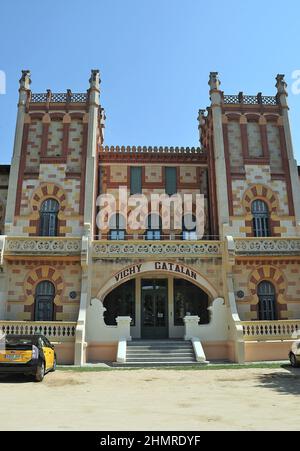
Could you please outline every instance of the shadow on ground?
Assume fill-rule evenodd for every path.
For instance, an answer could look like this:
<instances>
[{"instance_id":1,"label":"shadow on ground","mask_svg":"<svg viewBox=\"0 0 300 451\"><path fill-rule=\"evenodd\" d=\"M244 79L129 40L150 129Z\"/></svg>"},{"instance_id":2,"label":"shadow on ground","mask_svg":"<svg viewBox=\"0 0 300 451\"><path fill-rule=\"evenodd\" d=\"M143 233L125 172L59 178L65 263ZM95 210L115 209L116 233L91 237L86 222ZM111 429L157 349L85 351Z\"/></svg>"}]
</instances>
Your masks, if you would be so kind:
<instances>
[{"instance_id":1,"label":"shadow on ground","mask_svg":"<svg viewBox=\"0 0 300 451\"><path fill-rule=\"evenodd\" d=\"M260 387L271 389L281 394L285 394L300 395L300 368L293 368L288 365L283 365L282 368L285 371L266 374L261 375L257 377L258 382Z\"/></svg>"},{"instance_id":2,"label":"shadow on ground","mask_svg":"<svg viewBox=\"0 0 300 451\"><path fill-rule=\"evenodd\" d=\"M21 374L12 374L10 375L0 375L0 384L9 384L18 383L22 384L23 383L32 383L33 381L33 377L27 376L25 376Z\"/></svg>"}]
</instances>

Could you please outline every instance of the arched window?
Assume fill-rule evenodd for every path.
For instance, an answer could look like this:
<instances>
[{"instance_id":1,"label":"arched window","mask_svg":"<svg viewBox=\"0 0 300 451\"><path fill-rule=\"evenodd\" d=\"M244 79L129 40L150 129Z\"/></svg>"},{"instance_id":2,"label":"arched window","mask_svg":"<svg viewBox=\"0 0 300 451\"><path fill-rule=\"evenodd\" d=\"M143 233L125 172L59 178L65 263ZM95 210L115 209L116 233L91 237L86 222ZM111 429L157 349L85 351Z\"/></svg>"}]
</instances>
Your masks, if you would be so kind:
<instances>
[{"instance_id":1,"label":"arched window","mask_svg":"<svg viewBox=\"0 0 300 451\"><path fill-rule=\"evenodd\" d=\"M52 282L48 281L42 281L37 285L35 295L35 321L53 321L54 313L54 306L55 288Z\"/></svg>"},{"instance_id":2,"label":"arched window","mask_svg":"<svg viewBox=\"0 0 300 451\"><path fill-rule=\"evenodd\" d=\"M125 238L126 225L125 224L125 219L123 215L119 213L114 214L116 215L112 215L109 221L109 229L110 227L109 235L109 239L112 240L124 240Z\"/></svg>"},{"instance_id":3,"label":"arched window","mask_svg":"<svg viewBox=\"0 0 300 451\"><path fill-rule=\"evenodd\" d=\"M197 240L196 223L196 219L194 215L188 214L183 217L182 226L182 239L185 240Z\"/></svg>"},{"instance_id":4,"label":"arched window","mask_svg":"<svg viewBox=\"0 0 300 451\"><path fill-rule=\"evenodd\" d=\"M262 281L258 286L257 292L259 300L259 320L268 321L272 321L277 320L276 295L275 290L273 284L267 281Z\"/></svg>"},{"instance_id":5,"label":"arched window","mask_svg":"<svg viewBox=\"0 0 300 451\"><path fill-rule=\"evenodd\" d=\"M116 318L119 316L130 316L132 319L132 326L136 325L135 324L135 281L136 280L132 279L116 288L107 295L104 300L103 305L106 309L104 313L104 320L107 325L116 325Z\"/></svg>"},{"instance_id":6,"label":"arched window","mask_svg":"<svg viewBox=\"0 0 300 451\"><path fill-rule=\"evenodd\" d=\"M146 239L149 240L161 240L161 234L162 224L160 216L157 214L150 214L149 216L148 214L147 225L147 229L145 235Z\"/></svg>"},{"instance_id":7,"label":"arched window","mask_svg":"<svg viewBox=\"0 0 300 451\"><path fill-rule=\"evenodd\" d=\"M184 316L200 316L200 324L208 324L210 320L209 317L209 313L208 309L209 303L208 295L201 289L199 287L184 279L174 278L173 293L174 291L174 326L184 326Z\"/></svg>"},{"instance_id":8,"label":"arched window","mask_svg":"<svg viewBox=\"0 0 300 451\"><path fill-rule=\"evenodd\" d=\"M57 236L58 230L58 220L59 204L57 200L50 198L44 201L41 206L40 215L40 236L49 236L47 237Z\"/></svg>"},{"instance_id":9,"label":"arched window","mask_svg":"<svg viewBox=\"0 0 300 451\"><path fill-rule=\"evenodd\" d=\"M263 200L257 199L252 202L253 227L254 237L266 237L270 236L269 215L269 211L268 206Z\"/></svg>"}]
</instances>

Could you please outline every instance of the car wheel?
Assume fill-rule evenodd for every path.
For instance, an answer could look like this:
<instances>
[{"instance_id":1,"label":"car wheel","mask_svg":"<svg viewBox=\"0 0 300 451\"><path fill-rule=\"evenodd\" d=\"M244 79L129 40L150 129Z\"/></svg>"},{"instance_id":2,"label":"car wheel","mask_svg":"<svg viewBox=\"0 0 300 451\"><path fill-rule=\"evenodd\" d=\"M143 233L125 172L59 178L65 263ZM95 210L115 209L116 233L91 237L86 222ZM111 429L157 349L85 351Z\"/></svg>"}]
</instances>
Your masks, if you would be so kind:
<instances>
[{"instance_id":1,"label":"car wheel","mask_svg":"<svg viewBox=\"0 0 300 451\"><path fill-rule=\"evenodd\" d=\"M56 357L55 356L53 366L51 370L51 372L52 372L56 371L57 363Z\"/></svg>"},{"instance_id":2,"label":"car wheel","mask_svg":"<svg viewBox=\"0 0 300 451\"><path fill-rule=\"evenodd\" d=\"M290 362L292 367L295 368L299 367L299 364L296 357L294 353L291 353L290 356Z\"/></svg>"},{"instance_id":3,"label":"car wheel","mask_svg":"<svg viewBox=\"0 0 300 451\"><path fill-rule=\"evenodd\" d=\"M40 382L44 379L45 371L45 366L44 362L42 362L38 365L35 376L35 380L36 382Z\"/></svg>"}]
</instances>

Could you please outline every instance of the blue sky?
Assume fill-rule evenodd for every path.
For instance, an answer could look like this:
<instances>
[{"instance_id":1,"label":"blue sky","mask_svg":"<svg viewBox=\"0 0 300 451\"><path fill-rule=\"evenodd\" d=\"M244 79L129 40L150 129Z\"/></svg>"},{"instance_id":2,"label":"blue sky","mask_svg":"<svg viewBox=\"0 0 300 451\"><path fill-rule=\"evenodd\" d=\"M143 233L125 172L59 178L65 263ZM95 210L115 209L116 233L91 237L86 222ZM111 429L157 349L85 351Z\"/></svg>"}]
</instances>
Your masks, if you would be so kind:
<instances>
[{"instance_id":1,"label":"blue sky","mask_svg":"<svg viewBox=\"0 0 300 451\"><path fill-rule=\"evenodd\" d=\"M56 92L64 92L68 87L75 92L86 91L91 68L99 68L101 72L101 102L106 111L106 144L111 145L153 145L198 146L197 110L208 105L208 75L210 71L219 71L223 89L228 95L243 91L248 94L255 94L261 90L266 96L275 94L275 75L283 72L291 89L293 71L300 69L299 39L297 35L299 24L300 2L295 0L284 3L277 0L267 1L216 0L212 2L201 0L81 0L54 0L50 2L14 0L0 3L0 69L7 74L7 95L0 95L0 163L9 163L12 153L16 113L17 93L21 69L30 69L32 73L32 91L42 92L49 88ZM295 155L300 163L300 96L289 92L289 100Z\"/></svg>"}]
</instances>

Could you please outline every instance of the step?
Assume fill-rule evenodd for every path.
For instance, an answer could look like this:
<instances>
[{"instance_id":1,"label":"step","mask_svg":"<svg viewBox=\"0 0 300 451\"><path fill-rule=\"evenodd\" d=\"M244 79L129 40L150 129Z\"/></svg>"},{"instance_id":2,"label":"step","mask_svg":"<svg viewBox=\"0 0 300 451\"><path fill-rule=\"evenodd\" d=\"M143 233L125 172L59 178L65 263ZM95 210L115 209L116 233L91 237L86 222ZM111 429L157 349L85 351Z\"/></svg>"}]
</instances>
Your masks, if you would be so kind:
<instances>
[{"instance_id":1,"label":"step","mask_svg":"<svg viewBox=\"0 0 300 451\"><path fill-rule=\"evenodd\" d=\"M193 362L183 362L179 361L171 362L164 362L153 361L149 362L127 362L123 364L118 363L114 362L112 366L121 368L132 367L141 367L141 368L145 367L149 368L154 367L163 367L188 366L192 366L205 365L205 363L200 363L195 361Z\"/></svg>"},{"instance_id":2,"label":"step","mask_svg":"<svg viewBox=\"0 0 300 451\"><path fill-rule=\"evenodd\" d=\"M151 352L153 351L145 353L137 352L131 353L127 352L127 357L142 357L146 355L149 356L162 356L168 358L166 357L173 356L183 357L190 356L194 356L194 352L190 351L191 352L180 352L178 351L170 353L162 352L159 351L155 352Z\"/></svg>"},{"instance_id":3,"label":"step","mask_svg":"<svg viewBox=\"0 0 300 451\"><path fill-rule=\"evenodd\" d=\"M134 346L184 346L189 345L192 343L185 341L161 341L157 340L153 341L147 340L143 340L139 341L131 341L127 342L127 346L129 347Z\"/></svg>"},{"instance_id":4,"label":"step","mask_svg":"<svg viewBox=\"0 0 300 451\"><path fill-rule=\"evenodd\" d=\"M166 354L166 355L174 353L186 353L193 352L193 349L189 348L185 349L179 349L177 348L173 350L167 349L156 349L150 348L152 349L143 350L145 349L135 349L131 350L127 349L127 353L133 354L140 353L153 353L160 352Z\"/></svg>"}]
</instances>

